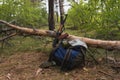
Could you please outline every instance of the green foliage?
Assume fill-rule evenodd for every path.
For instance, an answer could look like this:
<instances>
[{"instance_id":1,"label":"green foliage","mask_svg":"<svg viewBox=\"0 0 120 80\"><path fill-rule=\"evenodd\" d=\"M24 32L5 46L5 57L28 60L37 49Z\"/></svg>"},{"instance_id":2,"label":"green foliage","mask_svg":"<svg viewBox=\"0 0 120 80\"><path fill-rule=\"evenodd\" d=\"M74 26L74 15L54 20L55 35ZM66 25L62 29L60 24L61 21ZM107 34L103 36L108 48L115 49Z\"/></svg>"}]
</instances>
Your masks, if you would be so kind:
<instances>
[{"instance_id":1,"label":"green foliage","mask_svg":"<svg viewBox=\"0 0 120 80\"><path fill-rule=\"evenodd\" d=\"M43 6L45 5L40 2L29 2L32 0L0 0L0 20L4 20L8 22L14 21L15 19L15 23L13 23L20 26L29 27L33 27L38 28L43 25L46 25L47 23L47 14L46 10ZM0 56L3 53L9 54L18 52L21 51L19 52L30 51L42 51L44 46L45 42L42 42L47 40L44 39L43 41L38 39L33 39L29 37L25 38L20 39L22 38L20 36L19 38L17 37L13 38L13 36L11 41L11 37L9 41L5 41L9 43L4 43L4 46L2 42L1 40L0 45ZM7 35L4 33L0 33L0 38L1 38ZM6 28L6 26L0 24L0 32L2 28ZM40 0L36 0L34 1L38 1ZM3 45L3 49L2 46L2 44Z\"/></svg>"},{"instance_id":2,"label":"green foliage","mask_svg":"<svg viewBox=\"0 0 120 80\"><path fill-rule=\"evenodd\" d=\"M80 4L75 4L77 3L73 4L73 7L72 8L69 12L69 16L68 20L70 20L67 22L74 24L75 26L80 28L82 32L83 31L85 30L85 31L93 29L93 28L96 28L97 24L94 23L97 22L96 19L96 14L97 16L96 11L97 9L94 5L93 7L93 3L90 3L88 4L81 1ZM94 27L93 26L94 24Z\"/></svg>"},{"instance_id":3,"label":"green foliage","mask_svg":"<svg viewBox=\"0 0 120 80\"><path fill-rule=\"evenodd\" d=\"M34 2L34 3L29 0L2 0L1 4L0 5L0 19L8 21L8 22L14 20L16 21L16 24L23 26L29 26L33 27L34 26L38 26L43 24L47 24L47 14L45 8L41 7L44 5L40 2Z\"/></svg>"},{"instance_id":4,"label":"green foliage","mask_svg":"<svg viewBox=\"0 0 120 80\"><path fill-rule=\"evenodd\" d=\"M79 4L77 3L72 3L72 7L69 11L69 13L68 11L69 16L67 21L69 25L71 25L80 29L82 33L85 32L94 32L92 31L96 32L96 35L102 34L102 37L106 39L108 38L109 33L114 32L112 31L117 29L119 32L120 28L120 15L119 17L120 11L120 0L89 0L85 2L84 0L80 0Z\"/></svg>"}]
</instances>

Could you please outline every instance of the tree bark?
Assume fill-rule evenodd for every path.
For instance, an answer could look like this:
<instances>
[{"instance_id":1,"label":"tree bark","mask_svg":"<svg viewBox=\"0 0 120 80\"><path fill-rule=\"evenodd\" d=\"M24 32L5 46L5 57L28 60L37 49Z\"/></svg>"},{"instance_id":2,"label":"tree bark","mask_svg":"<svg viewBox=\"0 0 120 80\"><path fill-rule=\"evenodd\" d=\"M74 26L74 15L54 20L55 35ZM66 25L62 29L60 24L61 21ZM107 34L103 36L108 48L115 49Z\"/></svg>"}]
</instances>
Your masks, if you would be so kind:
<instances>
[{"instance_id":1,"label":"tree bark","mask_svg":"<svg viewBox=\"0 0 120 80\"><path fill-rule=\"evenodd\" d=\"M80 37L72 35L70 35L66 38L70 40L75 39L79 39L83 41L90 47L102 48L111 50L112 49L120 50L120 41L112 41L108 40L110 41L104 40L90 39L91 38ZM0 20L0 23L6 24L8 26L15 29L22 31L22 32L30 34L43 36L56 37L56 33L54 31L46 30L42 30L36 29L36 30L28 28L18 26L14 25L2 20Z\"/></svg>"},{"instance_id":2,"label":"tree bark","mask_svg":"<svg viewBox=\"0 0 120 80\"><path fill-rule=\"evenodd\" d=\"M55 7L56 19L57 24L59 20L57 19L59 19L58 16L59 18L58 11L58 2L59 1L55 0Z\"/></svg>"},{"instance_id":3,"label":"tree bark","mask_svg":"<svg viewBox=\"0 0 120 80\"><path fill-rule=\"evenodd\" d=\"M49 13L48 17L49 29L50 30L54 30L55 28L54 15L54 0L48 0Z\"/></svg>"},{"instance_id":4,"label":"tree bark","mask_svg":"<svg viewBox=\"0 0 120 80\"><path fill-rule=\"evenodd\" d=\"M64 14L63 1L65 0L59 0L59 4L60 12L60 24L62 24L64 18Z\"/></svg>"}]
</instances>

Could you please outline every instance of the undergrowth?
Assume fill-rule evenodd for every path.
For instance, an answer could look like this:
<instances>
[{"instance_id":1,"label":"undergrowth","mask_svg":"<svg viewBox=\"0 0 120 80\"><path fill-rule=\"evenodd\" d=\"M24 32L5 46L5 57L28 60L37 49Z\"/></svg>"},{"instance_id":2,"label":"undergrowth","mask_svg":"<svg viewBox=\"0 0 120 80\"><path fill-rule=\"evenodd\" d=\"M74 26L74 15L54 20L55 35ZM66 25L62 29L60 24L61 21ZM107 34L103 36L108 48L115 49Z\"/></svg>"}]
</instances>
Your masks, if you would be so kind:
<instances>
[{"instance_id":1,"label":"undergrowth","mask_svg":"<svg viewBox=\"0 0 120 80\"><path fill-rule=\"evenodd\" d=\"M31 36L25 37L17 36L13 38L8 41L8 43L3 43L5 44L0 43L0 54L3 55L10 55L14 53L25 52L29 52L33 51L34 52L45 52L46 53L50 51L51 47L51 45L52 39L47 37L34 36L30 37Z\"/></svg>"},{"instance_id":2,"label":"undergrowth","mask_svg":"<svg viewBox=\"0 0 120 80\"><path fill-rule=\"evenodd\" d=\"M35 52L39 52L50 53L50 52L52 48L52 46L53 38L48 37L36 36L29 36L25 37L21 36L17 36L13 37L7 41L9 43L4 43L3 45L1 41L0 44L0 55L11 55L16 53L25 52L32 52L30 51ZM89 32L85 33L81 33L81 30L74 30L68 29L68 26L64 32L68 32L66 33L77 36L83 36L90 37L94 38L93 33L94 35L94 31ZM90 53L93 53L96 57L96 54L100 54L97 56L103 56L105 54L105 50L101 49L96 49L96 52L95 50L94 52L95 48L91 48L90 52L91 50L92 52ZM118 36L114 36L115 38L116 39L120 38ZM108 53L112 53L110 52L108 51Z\"/></svg>"}]
</instances>

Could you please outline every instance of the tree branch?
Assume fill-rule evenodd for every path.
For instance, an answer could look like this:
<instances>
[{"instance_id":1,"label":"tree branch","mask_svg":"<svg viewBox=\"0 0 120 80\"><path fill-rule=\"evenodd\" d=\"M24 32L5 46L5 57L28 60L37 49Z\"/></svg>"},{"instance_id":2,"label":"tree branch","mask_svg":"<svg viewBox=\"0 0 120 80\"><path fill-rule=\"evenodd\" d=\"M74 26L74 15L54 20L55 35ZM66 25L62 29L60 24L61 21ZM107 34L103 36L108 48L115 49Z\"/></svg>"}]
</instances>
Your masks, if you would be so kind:
<instances>
[{"instance_id":1,"label":"tree branch","mask_svg":"<svg viewBox=\"0 0 120 80\"><path fill-rule=\"evenodd\" d=\"M0 41L4 41L4 40L14 36L17 34L15 33L13 33L9 35L4 37L5 38L0 38Z\"/></svg>"},{"instance_id":2,"label":"tree branch","mask_svg":"<svg viewBox=\"0 0 120 80\"><path fill-rule=\"evenodd\" d=\"M106 40L92 39L83 37L73 36L75 35L70 35L66 38L70 40L75 39L79 39L85 42L89 47L93 47L106 49L110 50L115 49L120 50L120 41L116 41ZM19 30L25 33L36 35L44 36L55 37L56 37L56 32L54 31L46 30L42 30L36 29L36 30L29 28L22 27L14 25L2 20L0 20L0 23L6 24L8 26L17 30Z\"/></svg>"}]
</instances>

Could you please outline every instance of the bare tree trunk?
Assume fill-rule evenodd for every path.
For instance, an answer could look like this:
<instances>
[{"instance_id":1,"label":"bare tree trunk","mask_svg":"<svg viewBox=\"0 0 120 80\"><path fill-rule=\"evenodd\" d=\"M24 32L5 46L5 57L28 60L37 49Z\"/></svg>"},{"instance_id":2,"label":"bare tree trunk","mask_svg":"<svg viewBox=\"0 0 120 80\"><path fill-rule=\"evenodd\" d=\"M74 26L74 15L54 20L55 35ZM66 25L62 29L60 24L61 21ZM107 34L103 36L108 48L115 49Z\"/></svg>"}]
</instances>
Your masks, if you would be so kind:
<instances>
[{"instance_id":1,"label":"bare tree trunk","mask_svg":"<svg viewBox=\"0 0 120 80\"><path fill-rule=\"evenodd\" d=\"M48 20L49 26L49 30L54 30L55 28L54 15L54 0L48 0L49 2L48 1L49 13Z\"/></svg>"},{"instance_id":2,"label":"bare tree trunk","mask_svg":"<svg viewBox=\"0 0 120 80\"><path fill-rule=\"evenodd\" d=\"M60 23L62 24L64 18L64 14L63 1L65 0L59 0L59 4L60 12Z\"/></svg>"},{"instance_id":3,"label":"bare tree trunk","mask_svg":"<svg viewBox=\"0 0 120 80\"><path fill-rule=\"evenodd\" d=\"M102 48L107 49L115 49L120 50L120 41L112 41L102 40L92 39L83 37L73 36L75 35L70 35L66 38L70 40L75 39L79 39L83 41L90 47ZM36 29L36 30L28 28L26 28L14 25L8 23L8 22L0 20L0 24L1 23L5 24L10 27L21 31L25 33L37 35L44 36L56 37L56 33L54 31L46 30L42 30Z\"/></svg>"},{"instance_id":4,"label":"bare tree trunk","mask_svg":"<svg viewBox=\"0 0 120 80\"><path fill-rule=\"evenodd\" d=\"M58 22L58 16L59 18L58 11L58 0L55 0L55 7L56 19L57 24Z\"/></svg>"}]
</instances>

